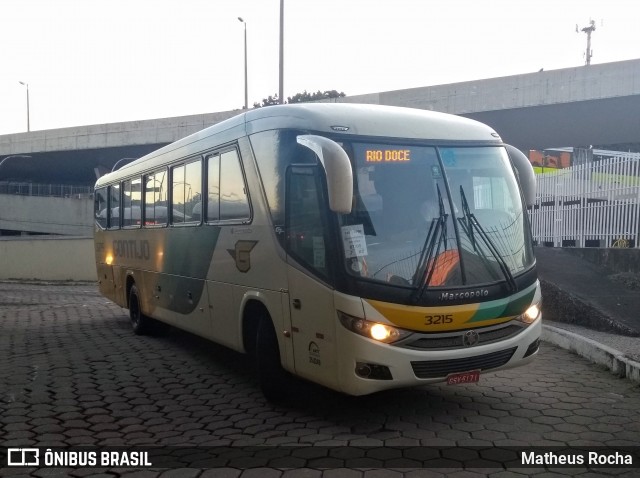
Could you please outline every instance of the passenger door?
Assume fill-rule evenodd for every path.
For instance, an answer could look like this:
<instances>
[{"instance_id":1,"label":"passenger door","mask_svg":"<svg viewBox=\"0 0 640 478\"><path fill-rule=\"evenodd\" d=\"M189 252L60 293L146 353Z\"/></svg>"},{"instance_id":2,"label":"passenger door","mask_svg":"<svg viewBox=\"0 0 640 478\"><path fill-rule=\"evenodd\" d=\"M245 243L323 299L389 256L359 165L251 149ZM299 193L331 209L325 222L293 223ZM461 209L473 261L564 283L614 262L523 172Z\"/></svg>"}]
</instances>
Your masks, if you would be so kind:
<instances>
[{"instance_id":1,"label":"passenger door","mask_svg":"<svg viewBox=\"0 0 640 478\"><path fill-rule=\"evenodd\" d=\"M316 166L291 166L287 174L286 217L286 230L289 294L295 367L297 374L328 386L336 386L336 376L335 325L337 320L334 307L333 288L329 285L331 281L330 261L327 252L328 237L327 233L328 209L326 198L323 192L321 171Z\"/></svg>"}]
</instances>

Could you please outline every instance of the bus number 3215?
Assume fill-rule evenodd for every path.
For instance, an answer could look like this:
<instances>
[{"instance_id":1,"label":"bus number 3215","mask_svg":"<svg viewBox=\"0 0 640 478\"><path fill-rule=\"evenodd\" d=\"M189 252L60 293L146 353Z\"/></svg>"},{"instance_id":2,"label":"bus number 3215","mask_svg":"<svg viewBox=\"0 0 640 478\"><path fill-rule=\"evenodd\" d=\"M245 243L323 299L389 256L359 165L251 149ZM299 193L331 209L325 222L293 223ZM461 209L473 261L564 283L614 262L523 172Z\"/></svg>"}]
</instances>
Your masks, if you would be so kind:
<instances>
[{"instance_id":1,"label":"bus number 3215","mask_svg":"<svg viewBox=\"0 0 640 478\"><path fill-rule=\"evenodd\" d=\"M427 315L425 318L425 324L428 325L445 324L452 323L453 321L453 317L450 313L446 315Z\"/></svg>"}]
</instances>

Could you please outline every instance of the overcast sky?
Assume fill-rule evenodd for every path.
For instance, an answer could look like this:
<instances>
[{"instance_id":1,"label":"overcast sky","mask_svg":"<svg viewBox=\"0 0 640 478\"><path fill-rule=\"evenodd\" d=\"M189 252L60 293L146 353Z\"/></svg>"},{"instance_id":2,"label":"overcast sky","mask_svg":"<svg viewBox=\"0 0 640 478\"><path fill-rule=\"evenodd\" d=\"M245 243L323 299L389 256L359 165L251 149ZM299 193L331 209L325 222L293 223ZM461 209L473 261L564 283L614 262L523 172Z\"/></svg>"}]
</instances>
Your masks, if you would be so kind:
<instances>
[{"instance_id":1,"label":"overcast sky","mask_svg":"<svg viewBox=\"0 0 640 478\"><path fill-rule=\"evenodd\" d=\"M279 0L1 0L0 9L0 134L26 131L26 89L19 81L29 84L31 130L215 112L242 108L244 101L244 63L243 25L236 17L246 19L248 36L249 106L278 91ZM628 0L285 0L285 52L284 97L300 92L335 89L353 95L449 83L585 65L586 34L575 32L595 19L597 28L592 37L593 64L640 58L639 24L637 1Z\"/></svg>"}]
</instances>

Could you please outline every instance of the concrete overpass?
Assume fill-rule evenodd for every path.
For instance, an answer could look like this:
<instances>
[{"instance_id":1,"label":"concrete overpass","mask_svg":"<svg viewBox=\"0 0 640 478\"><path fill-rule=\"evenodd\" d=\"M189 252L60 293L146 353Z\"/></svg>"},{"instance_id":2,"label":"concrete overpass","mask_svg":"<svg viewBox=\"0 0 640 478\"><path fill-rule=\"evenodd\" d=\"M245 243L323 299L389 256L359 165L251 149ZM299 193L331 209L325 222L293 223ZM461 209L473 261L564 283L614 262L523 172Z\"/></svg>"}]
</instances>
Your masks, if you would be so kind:
<instances>
[{"instance_id":1,"label":"concrete overpass","mask_svg":"<svg viewBox=\"0 0 640 478\"><path fill-rule=\"evenodd\" d=\"M600 146L612 149L619 145L626 150L631 145L640 146L640 59L571 68L450 84L344 97L335 100L341 102L381 104L427 109L461 115L482 121L494 127L506 141L524 150L571 146ZM105 173L120 159L139 157L155 149L241 112L241 110L171 118L46 130L0 136L0 161L10 155L27 155L32 157L9 158L0 168L0 180L23 179L41 183L92 184L96 178L96 170Z\"/></svg>"},{"instance_id":2,"label":"concrete overpass","mask_svg":"<svg viewBox=\"0 0 640 478\"><path fill-rule=\"evenodd\" d=\"M524 150L569 146L592 146L613 149L640 151L640 59L627 61L524 74L506 77L345 97L334 101L342 102L393 105L433 110L466 116L487 123L499 132L504 140ZM0 136L0 211L5 210L1 186L8 181L24 181L34 183L93 184L97 176L108 171L122 158L137 158L155 149L241 112L241 110L171 118L46 130ZM16 214L20 217L31 217L28 210ZM52 228L48 227L35 231L50 233ZM4 223L0 212L0 230Z\"/></svg>"},{"instance_id":3,"label":"concrete overpass","mask_svg":"<svg viewBox=\"0 0 640 478\"><path fill-rule=\"evenodd\" d=\"M0 136L0 181L27 181L39 183L92 185L98 176L111 170L115 163L124 158L138 158L156 149L239 113L239 111L215 113L172 118L95 125L37 131Z\"/></svg>"}]
</instances>

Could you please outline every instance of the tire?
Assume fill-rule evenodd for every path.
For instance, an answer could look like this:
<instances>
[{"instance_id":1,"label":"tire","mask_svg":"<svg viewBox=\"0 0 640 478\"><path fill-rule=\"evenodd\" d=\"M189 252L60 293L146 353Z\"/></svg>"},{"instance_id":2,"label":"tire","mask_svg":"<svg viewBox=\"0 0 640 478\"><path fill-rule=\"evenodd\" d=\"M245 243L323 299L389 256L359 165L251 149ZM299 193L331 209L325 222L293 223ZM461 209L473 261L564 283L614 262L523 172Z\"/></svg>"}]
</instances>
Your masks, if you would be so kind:
<instances>
[{"instance_id":1,"label":"tire","mask_svg":"<svg viewBox=\"0 0 640 478\"><path fill-rule=\"evenodd\" d=\"M137 335L145 335L151 333L153 328L153 319L143 314L141 310L140 301L140 295L137 287L134 283L131 287L129 294L129 312L130 320L133 332Z\"/></svg>"},{"instance_id":2,"label":"tire","mask_svg":"<svg viewBox=\"0 0 640 478\"><path fill-rule=\"evenodd\" d=\"M262 317L259 322L257 330L256 345L256 351L257 369L260 386L264 396L268 401L275 402L282 402L288 395L289 389L291 382L289 375L282 367L280 359L280 353L276 334L270 318L266 317Z\"/></svg>"}]
</instances>

